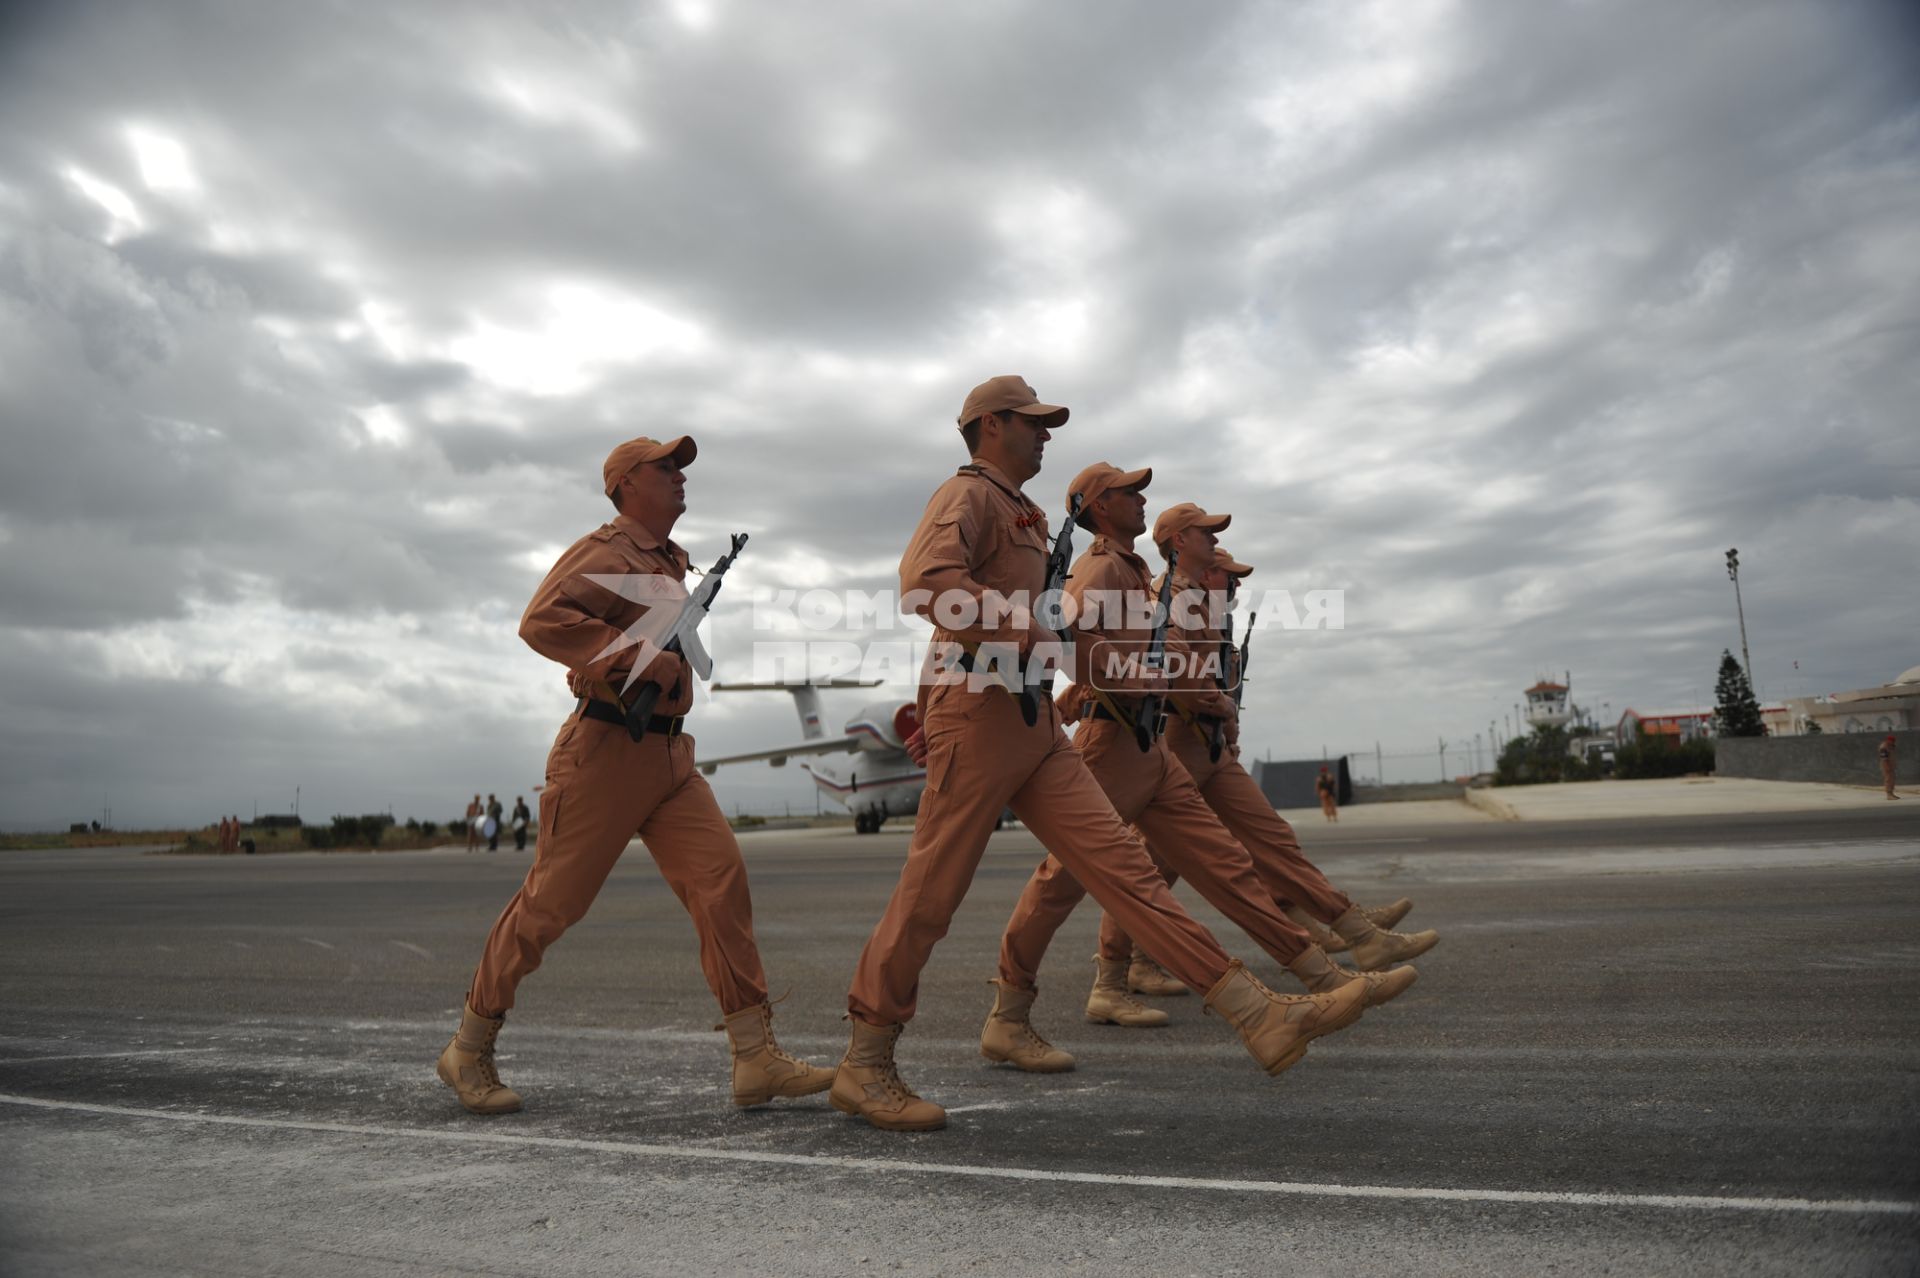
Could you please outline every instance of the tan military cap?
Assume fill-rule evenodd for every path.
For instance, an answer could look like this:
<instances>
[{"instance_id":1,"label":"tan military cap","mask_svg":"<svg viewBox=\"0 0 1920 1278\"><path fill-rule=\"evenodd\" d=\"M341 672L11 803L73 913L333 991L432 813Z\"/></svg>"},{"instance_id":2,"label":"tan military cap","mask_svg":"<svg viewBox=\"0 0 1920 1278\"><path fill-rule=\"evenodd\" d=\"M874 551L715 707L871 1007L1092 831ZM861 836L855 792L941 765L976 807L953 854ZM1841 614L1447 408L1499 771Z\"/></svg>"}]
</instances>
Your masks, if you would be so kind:
<instances>
[{"instance_id":1,"label":"tan military cap","mask_svg":"<svg viewBox=\"0 0 1920 1278\"><path fill-rule=\"evenodd\" d=\"M603 467L605 491L610 496L621 479L639 465L672 456L681 467L689 465L697 455L697 445L691 436L683 436L664 442L645 437L628 440L616 446L608 456Z\"/></svg>"},{"instance_id":2,"label":"tan military cap","mask_svg":"<svg viewBox=\"0 0 1920 1278\"><path fill-rule=\"evenodd\" d=\"M1216 546L1215 561L1215 567L1237 578L1243 578L1251 575L1254 570L1251 566L1238 562L1225 549Z\"/></svg>"},{"instance_id":3,"label":"tan military cap","mask_svg":"<svg viewBox=\"0 0 1920 1278\"><path fill-rule=\"evenodd\" d=\"M1186 502L1177 504L1163 511L1156 520L1153 528L1152 539L1157 544L1163 544L1183 529L1195 526L1217 532L1229 526L1231 515L1211 515L1194 503Z\"/></svg>"},{"instance_id":4,"label":"tan military cap","mask_svg":"<svg viewBox=\"0 0 1920 1278\"><path fill-rule=\"evenodd\" d=\"M967 395L958 419L959 425L964 426L988 413L1016 412L1029 417L1043 419L1040 423L1051 430L1067 422L1069 412L1068 408L1039 403L1035 392L1023 378L1013 375L1004 375L991 378L977 386Z\"/></svg>"},{"instance_id":5,"label":"tan military cap","mask_svg":"<svg viewBox=\"0 0 1920 1278\"><path fill-rule=\"evenodd\" d=\"M1152 470L1147 468L1131 471L1123 471L1104 461L1086 468L1076 476L1067 489L1066 508L1071 509L1072 499L1076 494L1082 497L1082 509L1090 507L1099 496L1113 489L1145 488L1151 482Z\"/></svg>"}]
</instances>

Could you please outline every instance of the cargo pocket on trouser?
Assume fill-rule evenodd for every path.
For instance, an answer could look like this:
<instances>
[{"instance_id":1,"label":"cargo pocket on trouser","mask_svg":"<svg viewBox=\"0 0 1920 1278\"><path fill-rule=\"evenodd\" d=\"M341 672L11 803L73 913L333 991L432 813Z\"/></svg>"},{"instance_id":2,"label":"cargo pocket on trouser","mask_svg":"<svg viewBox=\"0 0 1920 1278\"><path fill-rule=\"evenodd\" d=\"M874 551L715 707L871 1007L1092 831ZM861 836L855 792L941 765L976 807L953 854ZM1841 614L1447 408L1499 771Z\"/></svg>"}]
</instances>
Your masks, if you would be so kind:
<instances>
[{"instance_id":1,"label":"cargo pocket on trouser","mask_svg":"<svg viewBox=\"0 0 1920 1278\"><path fill-rule=\"evenodd\" d=\"M936 794L948 794L950 786L956 751L955 741L948 737L929 744L926 774L926 789Z\"/></svg>"},{"instance_id":2,"label":"cargo pocket on trouser","mask_svg":"<svg viewBox=\"0 0 1920 1278\"><path fill-rule=\"evenodd\" d=\"M549 840L559 834L562 806L563 792L559 787L549 786L541 793L539 801L538 824L535 833L537 851L549 846Z\"/></svg>"}]
</instances>

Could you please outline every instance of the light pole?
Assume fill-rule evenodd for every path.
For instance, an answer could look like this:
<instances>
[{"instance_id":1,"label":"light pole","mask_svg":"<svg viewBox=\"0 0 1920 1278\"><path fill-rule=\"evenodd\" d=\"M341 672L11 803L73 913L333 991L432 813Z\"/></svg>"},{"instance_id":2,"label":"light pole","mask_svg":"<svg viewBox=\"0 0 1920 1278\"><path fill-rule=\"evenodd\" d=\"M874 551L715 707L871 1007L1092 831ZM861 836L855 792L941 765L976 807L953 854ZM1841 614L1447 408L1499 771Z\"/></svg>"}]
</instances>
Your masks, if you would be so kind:
<instances>
[{"instance_id":1,"label":"light pole","mask_svg":"<svg viewBox=\"0 0 1920 1278\"><path fill-rule=\"evenodd\" d=\"M1742 641L1743 660L1750 687L1754 686L1754 675L1748 645L1744 619L1744 612L1739 583L1739 564L1737 548L1730 548L1726 553L1727 573L1736 591L1736 604ZM1758 694L1756 687L1755 694L1757 700Z\"/></svg>"}]
</instances>

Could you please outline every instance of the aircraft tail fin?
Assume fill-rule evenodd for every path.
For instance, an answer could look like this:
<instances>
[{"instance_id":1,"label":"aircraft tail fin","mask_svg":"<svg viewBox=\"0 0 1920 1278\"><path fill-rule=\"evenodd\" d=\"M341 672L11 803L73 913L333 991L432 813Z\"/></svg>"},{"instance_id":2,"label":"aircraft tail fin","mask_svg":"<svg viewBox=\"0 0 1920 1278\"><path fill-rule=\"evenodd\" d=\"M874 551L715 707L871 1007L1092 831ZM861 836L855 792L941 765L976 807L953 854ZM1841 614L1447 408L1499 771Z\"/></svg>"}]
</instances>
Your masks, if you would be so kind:
<instances>
[{"instance_id":1,"label":"aircraft tail fin","mask_svg":"<svg viewBox=\"0 0 1920 1278\"><path fill-rule=\"evenodd\" d=\"M710 691L787 691L793 696L800 721L803 738L810 740L825 736L819 689L877 687L884 681L830 678L814 681L731 683L714 683L709 685Z\"/></svg>"}]
</instances>

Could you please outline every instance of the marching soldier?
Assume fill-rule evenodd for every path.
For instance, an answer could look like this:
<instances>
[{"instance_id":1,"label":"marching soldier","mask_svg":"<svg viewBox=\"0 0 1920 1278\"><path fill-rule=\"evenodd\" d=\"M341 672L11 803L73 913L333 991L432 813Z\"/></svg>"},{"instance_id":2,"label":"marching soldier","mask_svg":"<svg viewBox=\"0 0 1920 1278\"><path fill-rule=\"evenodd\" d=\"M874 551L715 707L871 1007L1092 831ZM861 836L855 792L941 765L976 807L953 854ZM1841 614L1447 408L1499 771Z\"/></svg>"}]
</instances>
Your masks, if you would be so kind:
<instances>
[{"instance_id":1,"label":"marching soldier","mask_svg":"<svg viewBox=\"0 0 1920 1278\"><path fill-rule=\"evenodd\" d=\"M1285 998L1269 991L1178 904L1139 841L1130 834L1066 737L1051 698L1024 683L1024 664L1044 635L1031 614L1046 584L1048 537L1045 513L1020 490L1040 469L1046 441L1068 418L1068 409L1041 403L1023 378L1002 375L973 388L957 420L972 459L932 497L901 561L902 604L935 623L931 661L955 660L930 688L923 673L921 731L913 751L924 752L928 778L899 884L860 956L848 997L851 1039L831 1089L834 1107L888 1130L931 1130L945 1126L945 1110L917 1096L900 1078L893 1046L916 1009L920 973L963 898L999 816L1008 805L1096 898L1237 1029L1248 1050L1269 1073L1281 1072L1303 1056L1310 1039L1348 1025L1361 1011L1365 990L1358 982L1310 998ZM1004 988L996 1012L1013 1038L1033 1034L1026 1015L1033 994ZM1017 655L1018 675L994 670L996 661ZM1033 1051L1050 1051L1034 1034Z\"/></svg>"},{"instance_id":2,"label":"marching soldier","mask_svg":"<svg viewBox=\"0 0 1920 1278\"><path fill-rule=\"evenodd\" d=\"M1375 910L1362 909L1336 888L1304 854L1290 824L1276 812L1238 760L1238 707L1215 686L1197 693L1175 687L1168 696L1175 712L1168 725L1168 743L1220 820L1248 852L1271 893L1328 953L1351 950L1356 967L1373 972L1416 957L1439 943L1437 931L1405 935L1389 931L1413 906L1406 898ZM1175 611L1196 623L1185 637L1199 649L1212 652L1226 645L1209 595L1224 599L1227 573L1218 563L1216 532L1228 526L1231 516L1210 514L1194 503L1180 503L1160 513L1152 537L1163 558L1174 554L1174 588L1185 594L1187 607ZM1170 992L1158 981L1150 945L1143 946L1141 992ZM1124 927L1110 916L1102 920L1104 950L1118 943L1111 930Z\"/></svg>"},{"instance_id":3,"label":"marching soldier","mask_svg":"<svg viewBox=\"0 0 1920 1278\"><path fill-rule=\"evenodd\" d=\"M1146 529L1144 491L1151 479L1151 469L1126 472L1100 462L1079 473L1067 493L1083 503L1079 521L1097 537L1074 566L1066 589L1076 608L1075 681L1058 701L1065 720L1080 722L1071 742L1123 821L1132 823L1169 870L1185 875L1194 888L1293 974L1311 994L1359 982L1368 1007L1394 998L1418 978L1412 967L1362 975L1340 969L1281 909L1255 871L1248 853L1222 825L1160 735L1161 704L1169 682L1145 669L1150 644L1150 571L1133 544ZM1086 893L1058 856L1048 855L1027 883L1003 934L998 981L1003 1005L1010 996L1031 1003L1040 961L1053 936ZM1132 944L1116 930L1095 956L1096 978L1084 1012L1089 1021L1135 1027L1165 1025L1168 1016L1137 1001L1126 986ZM998 1006L983 1028L982 1051L988 1058L1040 1073L1070 1068L1073 1060L1004 1018ZM1181 647L1176 662L1192 670L1195 658L1209 655Z\"/></svg>"},{"instance_id":4,"label":"marching soldier","mask_svg":"<svg viewBox=\"0 0 1920 1278\"><path fill-rule=\"evenodd\" d=\"M1883 780L1885 795L1888 799L1898 799L1895 782L1897 738L1890 732L1878 748L1877 755Z\"/></svg>"},{"instance_id":5,"label":"marching soldier","mask_svg":"<svg viewBox=\"0 0 1920 1278\"><path fill-rule=\"evenodd\" d=\"M584 916L628 842L637 834L695 923L703 973L723 1012L732 1054L732 1101L742 1107L826 1090L833 1073L789 1057L774 1040L765 980L753 933L748 881L738 844L705 779L694 768L694 743L681 729L694 692L690 666L679 653L657 649L625 693L637 655L628 628L643 615L642 606L589 579L595 575L685 578L689 559L669 534L686 507L684 469L697 455L691 437L661 442L642 437L617 445L603 465L604 490L619 512L615 520L582 538L563 554L534 595L520 626L520 636L539 653L564 665L579 706L562 726L548 758L535 859L522 886L494 925L473 979L459 1030L438 1059L437 1074L474 1114L518 1111L522 1099L501 1082L494 1063L495 1040L521 980L539 966L545 949ZM627 711L647 682L662 690L654 713L635 740Z\"/></svg>"}]
</instances>

